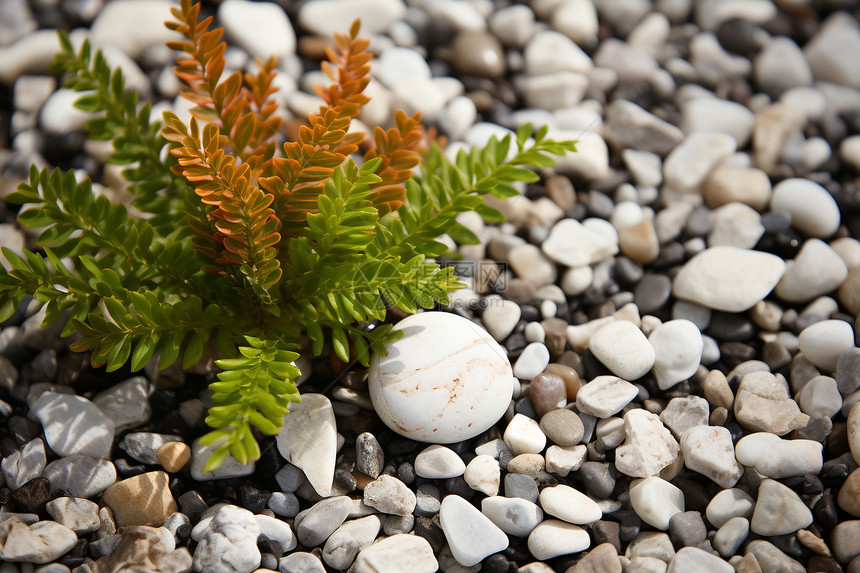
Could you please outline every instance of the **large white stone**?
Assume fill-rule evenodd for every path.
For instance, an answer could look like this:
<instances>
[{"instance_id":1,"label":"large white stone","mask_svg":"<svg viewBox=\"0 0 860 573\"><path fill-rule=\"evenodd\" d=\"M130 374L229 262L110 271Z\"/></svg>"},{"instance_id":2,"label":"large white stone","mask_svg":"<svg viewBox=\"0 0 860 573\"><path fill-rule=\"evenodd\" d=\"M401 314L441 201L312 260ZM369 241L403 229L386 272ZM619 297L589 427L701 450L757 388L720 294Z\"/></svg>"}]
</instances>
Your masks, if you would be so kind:
<instances>
[{"instance_id":1,"label":"large white stone","mask_svg":"<svg viewBox=\"0 0 860 573\"><path fill-rule=\"evenodd\" d=\"M403 333L401 338L387 345L387 355L373 354L369 371L369 386L370 396L377 413L384 423L396 432L411 439L440 443L458 442L482 433L502 417L511 399L513 374L505 352L487 332L470 321L453 314L441 312L426 312L411 316L399 322L392 330Z\"/></svg>"},{"instance_id":2,"label":"large white stone","mask_svg":"<svg viewBox=\"0 0 860 573\"><path fill-rule=\"evenodd\" d=\"M801 232L811 237L827 238L834 234L839 226L841 218L839 209L833 197L820 185L810 180L799 178L788 178L774 186L770 204L771 210L785 210L792 214L792 226Z\"/></svg>"},{"instance_id":3,"label":"large white stone","mask_svg":"<svg viewBox=\"0 0 860 573\"><path fill-rule=\"evenodd\" d=\"M291 405L290 411L284 418L284 424L277 437L278 450L287 461L303 470L309 482L320 496L330 496L334 477L335 462L337 450L337 435L335 415L330 401L322 394L307 393L302 395L300 403Z\"/></svg>"},{"instance_id":4,"label":"large white stone","mask_svg":"<svg viewBox=\"0 0 860 573\"><path fill-rule=\"evenodd\" d=\"M550 519L544 521L532 530L527 541L527 545L532 555L539 560L547 560L557 556L584 551L590 546L590 539L587 531L582 527L558 520Z\"/></svg>"},{"instance_id":5,"label":"large white stone","mask_svg":"<svg viewBox=\"0 0 860 573\"><path fill-rule=\"evenodd\" d=\"M744 312L765 298L781 279L785 270L785 263L780 257L767 253L728 246L717 246L706 249L693 257L680 269L673 282L673 292L676 297L694 302L715 310L730 312Z\"/></svg>"},{"instance_id":6,"label":"large white stone","mask_svg":"<svg viewBox=\"0 0 860 573\"><path fill-rule=\"evenodd\" d=\"M433 550L428 541L422 537L416 535L396 534L371 545L360 552L355 561L353 568L356 573L399 573L405 571L416 573L435 573L438 569L438 563L434 555Z\"/></svg>"},{"instance_id":7,"label":"large white stone","mask_svg":"<svg viewBox=\"0 0 860 573\"><path fill-rule=\"evenodd\" d=\"M90 40L97 46L112 46L118 48L133 58L138 58L147 47L161 45L168 41L180 39L178 34L167 29L164 25L165 20L176 20L169 11L173 7L179 7L170 0L126 0L122 2L107 2L90 28Z\"/></svg>"},{"instance_id":8,"label":"large white stone","mask_svg":"<svg viewBox=\"0 0 860 573\"><path fill-rule=\"evenodd\" d=\"M582 386L577 394L576 403L577 408L580 412L592 415L598 418L606 418L618 412L638 395L639 389L630 383L613 376L600 376Z\"/></svg>"},{"instance_id":9,"label":"large white stone","mask_svg":"<svg viewBox=\"0 0 860 573\"><path fill-rule=\"evenodd\" d=\"M619 320L605 326L593 334L589 340L589 348L598 360L609 368L612 373L626 380L636 380L646 374L654 364L655 356L653 347L639 328L631 322L624 320Z\"/></svg>"},{"instance_id":10,"label":"large white stone","mask_svg":"<svg viewBox=\"0 0 860 573\"><path fill-rule=\"evenodd\" d=\"M792 261L788 262L785 274L777 285L774 291L779 298L790 303L800 303L810 301L817 297L834 291L841 285L848 275L848 267L836 251L819 239L812 238L806 241Z\"/></svg>"},{"instance_id":11,"label":"large white stone","mask_svg":"<svg viewBox=\"0 0 860 573\"><path fill-rule=\"evenodd\" d=\"M632 477L645 477L657 475L666 467L672 464L678 457L680 450L678 443L656 415L643 409L633 409L624 414L624 428L626 438L624 444L616 449L615 464L618 471Z\"/></svg>"},{"instance_id":12,"label":"large white stone","mask_svg":"<svg viewBox=\"0 0 860 573\"><path fill-rule=\"evenodd\" d=\"M751 528L753 532L764 536L789 534L811 525L813 518L811 511L795 492L780 482L770 479L765 479L761 483L753 515L751 521Z\"/></svg>"},{"instance_id":13,"label":"large white stone","mask_svg":"<svg viewBox=\"0 0 860 573\"><path fill-rule=\"evenodd\" d=\"M558 263L571 267L578 267L595 263L613 255L618 252L618 241L612 242L606 237L583 225L575 219L563 219L554 225L549 235L542 245L542 250L549 258Z\"/></svg>"},{"instance_id":14,"label":"large white stone","mask_svg":"<svg viewBox=\"0 0 860 573\"><path fill-rule=\"evenodd\" d=\"M691 134L668 155L663 165L664 181L677 191L690 192L697 190L712 169L724 158L736 150L737 143L733 137L724 133L705 131L699 131Z\"/></svg>"},{"instance_id":15,"label":"large white stone","mask_svg":"<svg viewBox=\"0 0 860 573\"><path fill-rule=\"evenodd\" d=\"M736 459L730 431L723 426L714 426L703 425L693 427L685 431L681 438L681 448L683 452L685 465L690 469L706 476L724 488L729 488L735 485L743 473L743 469L739 467Z\"/></svg>"},{"instance_id":16,"label":"large white stone","mask_svg":"<svg viewBox=\"0 0 860 573\"><path fill-rule=\"evenodd\" d=\"M798 342L800 350L807 359L815 366L829 372L834 372L840 355L845 351L854 347L854 333L850 324L841 320L824 320L815 323L805 328L798 337Z\"/></svg>"},{"instance_id":17,"label":"large white stone","mask_svg":"<svg viewBox=\"0 0 860 573\"><path fill-rule=\"evenodd\" d=\"M228 38L246 50L251 56L264 61L270 56L283 58L294 53L296 46L295 32L284 10L274 2L252 2L245 0L227 0L218 7L218 18L223 27Z\"/></svg>"},{"instance_id":18,"label":"large white stone","mask_svg":"<svg viewBox=\"0 0 860 573\"><path fill-rule=\"evenodd\" d=\"M584 494L569 486L561 484L556 486L543 488L539 497L541 506L546 513L570 523L583 525L592 523L602 518L602 512L597 503Z\"/></svg>"},{"instance_id":19,"label":"large white stone","mask_svg":"<svg viewBox=\"0 0 860 573\"><path fill-rule=\"evenodd\" d=\"M402 0L313 0L302 4L299 10L298 20L301 27L326 38L331 37L335 32L346 33L353 21L357 18L362 18L362 35L382 33L394 22L402 18L406 12L406 8Z\"/></svg>"},{"instance_id":20,"label":"large white stone","mask_svg":"<svg viewBox=\"0 0 860 573\"><path fill-rule=\"evenodd\" d=\"M698 327L690 321L685 319L674 319L660 325L651 332L648 339L655 351L655 361L652 369L660 389L665 390L692 376L700 365L704 343Z\"/></svg>"},{"instance_id":21,"label":"large white stone","mask_svg":"<svg viewBox=\"0 0 860 573\"><path fill-rule=\"evenodd\" d=\"M544 513L537 504L519 497L505 497L496 495L483 499L481 503L482 513L507 534L519 537L526 537L537 525L543 521Z\"/></svg>"}]
</instances>

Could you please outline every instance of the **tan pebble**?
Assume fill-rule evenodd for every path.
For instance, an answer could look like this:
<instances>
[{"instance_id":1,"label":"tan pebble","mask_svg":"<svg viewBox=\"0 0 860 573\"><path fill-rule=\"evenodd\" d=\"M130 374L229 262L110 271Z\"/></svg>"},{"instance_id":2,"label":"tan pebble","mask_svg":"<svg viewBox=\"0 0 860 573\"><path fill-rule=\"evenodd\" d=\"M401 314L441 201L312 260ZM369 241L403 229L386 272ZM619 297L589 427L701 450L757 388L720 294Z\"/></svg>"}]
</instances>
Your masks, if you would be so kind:
<instances>
[{"instance_id":1,"label":"tan pebble","mask_svg":"<svg viewBox=\"0 0 860 573\"><path fill-rule=\"evenodd\" d=\"M566 385L564 379L559 375L550 372L544 371L532 379L528 390L529 396L537 414L541 417L552 411L564 408L567 402L567 398Z\"/></svg>"},{"instance_id":2,"label":"tan pebble","mask_svg":"<svg viewBox=\"0 0 860 573\"><path fill-rule=\"evenodd\" d=\"M590 551L583 556L573 569L573 573L622 573L622 567L620 559L614 546L610 543L603 543Z\"/></svg>"},{"instance_id":3,"label":"tan pebble","mask_svg":"<svg viewBox=\"0 0 860 573\"><path fill-rule=\"evenodd\" d=\"M623 229L619 233L619 246L622 253L637 262L644 264L653 262L659 256L659 242L653 221L649 220L644 220Z\"/></svg>"},{"instance_id":4,"label":"tan pebble","mask_svg":"<svg viewBox=\"0 0 860 573\"><path fill-rule=\"evenodd\" d=\"M817 554L829 557L831 556L831 552L829 548L822 538L819 537L810 531L805 529L801 529L796 534L798 540L805 546Z\"/></svg>"},{"instance_id":5,"label":"tan pebble","mask_svg":"<svg viewBox=\"0 0 860 573\"><path fill-rule=\"evenodd\" d=\"M847 427L847 437L850 450L854 459L857 464L860 464L860 401L852 407L848 416Z\"/></svg>"},{"instance_id":6,"label":"tan pebble","mask_svg":"<svg viewBox=\"0 0 860 573\"><path fill-rule=\"evenodd\" d=\"M711 413L709 417L709 425L714 426L722 426L727 421L728 415L728 411L725 407L719 406L714 409Z\"/></svg>"},{"instance_id":7,"label":"tan pebble","mask_svg":"<svg viewBox=\"0 0 860 573\"><path fill-rule=\"evenodd\" d=\"M735 567L736 573L762 573L762 570L755 555L751 553L748 553L744 556L743 556Z\"/></svg>"},{"instance_id":8,"label":"tan pebble","mask_svg":"<svg viewBox=\"0 0 860 573\"><path fill-rule=\"evenodd\" d=\"M157 452L157 459L167 472L172 473L179 472L189 462L191 455L191 450L189 446L182 442L167 442L160 447Z\"/></svg>"},{"instance_id":9,"label":"tan pebble","mask_svg":"<svg viewBox=\"0 0 860 573\"><path fill-rule=\"evenodd\" d=\"M843 282L838 291L838 299L849 311L853 315L860 313L860 266L855 266L849 273L847 277Z\"/></svg>"},{"instance_id":10,"label":"tan pebble","mask_svg":"<svg viewBox=\"0 0 860 573\"><path fill-rule=\"evenodd\" d=\"M711 370L702 383L702 388L706 398L713 407L722 407L728 409L732 407L734 397L730 388L725 374L718 370Z\"/></svg>"},{"instance_id":11,"label":"tan pebble","mask_svg":"<svg viewBox=\"0 0 860 573\"><path fill-rule=\"evenodd\" d=\"M770 199L772 191L771 183L766 173L760 169L741 167L718 167L711 172L705 181L703 193L706 203L713 209L732 202L741 202L760 212L764 211Z\"/></svg>"},{"instance_id":12,"label":"tan pebble","mask_svg":"<svg viewBox=\"0 0 860 573\"><path fill-rule=\"evenodd\" d=\"M576 370L572 367L558 363L551 363L546 367L545 372L556 374L562 377L564 381L567 394L567 399L569 403L575 401L577 394L582 385L580 377Z\"/></svg>"},{"instance_id":13,"label":"tan pebble","mask_svg":"<svg viewBox=\"0 0 860 573\"><path fill-rule=\"evenodd\" d=\"M167 517L178 510L177 505L168 486L169 480L168 474L162 471L155 471L146 473L123 480L108 487L102 497L102 503L109 507L113 513L118 528L131 525L141 525L159 527L163 525Z\"/></svg>"},{"instance_id":14,"label":"tan pebble","mask_svg":"<svg viewBox=\"0 0 860 573\"><path fill-rule=\"evenodd\" d=\"M536 479L545 466L545 460L543 456L539 454L529 453L525 453L515 457L508 462L507 469L508 473L519 473L527 475Z\"/></svg>"},{"instance_id":15,"label":"tan pebble","mask_svg":"<svg viewBox=\"0 0 860 573\"><path fill-rule=\"evenodd\" d=\"M856 517L860 517L860 469L855 469L848 477L839 489L837 500L839 506L848 513Z\"/></svg>"},{"instance_id":16,"label":"tan pebble","mask_svg":"<svg viewBox=\"0 0 860 573\"><path fill-rule=\"evenodd\" d=\"M545 186L548 196L560 207L565 210L571 209L576 203L576 193L573 185L568 177L560 175L555 175L547 179Z\"/></svg>"}]
</instances>

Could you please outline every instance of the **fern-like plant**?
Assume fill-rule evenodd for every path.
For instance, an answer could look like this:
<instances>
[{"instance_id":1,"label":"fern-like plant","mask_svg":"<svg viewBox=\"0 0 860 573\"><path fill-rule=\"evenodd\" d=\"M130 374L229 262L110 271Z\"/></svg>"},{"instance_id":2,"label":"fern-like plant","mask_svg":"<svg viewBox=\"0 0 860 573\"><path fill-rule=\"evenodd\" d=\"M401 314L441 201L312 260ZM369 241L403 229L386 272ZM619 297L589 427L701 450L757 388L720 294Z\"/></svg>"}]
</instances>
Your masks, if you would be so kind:
<instances>
[{"instance_id":1,"label":"fern-like plant","mask_svg":"<svg viewBox=\"0 0 860 573\"><path fill-rule=\"evenodd\" d=\"M299 401L295 361L305 336L315 356L330 348L343 362L356 358L366 365L372 351L383 351L392 325L385 324L386 302L408 312L448 301L448 295L462 286L449 269L428 261L447 252L439 237L445 234L464 244L479 240L454 219L459 213L474 209L491 222L502 218L481 196L514 197L513 182L539 179L528 166L549 167L555 156L574 150L574 143L548 141L545 128L532 135L530 127L448 161L435 143L429 147L418 115L408 117L398 110L392 128L376 127L361 162L354 157L365 136L347 131L367 99L363 92L369 80L368 40L359 38L357 21L347 34L338 34L323 67L333 84L316 90L325 103L277 153L282 124L272 97L276 61L259 62L257 75L233 73L223 78L225 44L210 17L199 21L199 5L183 0L167 25L185 38L169 45L180 53L175 72L184 85L182 94L193 103L190 125L166 111L163 122L150 120L150 107L125 88L121 72L109 70L104 58L85 42L77 52L63 32L55 69L66 74L65 87L85 92L75 106L98 115L86 125L91 138L113 141L114 151L107 162L123 165L140 217L130 216L126 208L94 194L89 180L78 183L71 172L31 169L28 180L5 200L29 205L18 214L21 224L43 229L37 241L43 254L27 251L22 258L4 247L10 270L0 267L0 322L10 317L27 293L46 306L45 325L63 321L63 335L80 334L71 349L91 352L91 363L111 371L128 363L136 371L154 359L162 369L179 360L184 368L196 364L210 345L222 356L206 423L214 429L203 440L217 446L204 471L217 468L229 454L243 464L261 455L252 427L269 436L278 433L291 402Z\"/></svg>"}]
</instances>

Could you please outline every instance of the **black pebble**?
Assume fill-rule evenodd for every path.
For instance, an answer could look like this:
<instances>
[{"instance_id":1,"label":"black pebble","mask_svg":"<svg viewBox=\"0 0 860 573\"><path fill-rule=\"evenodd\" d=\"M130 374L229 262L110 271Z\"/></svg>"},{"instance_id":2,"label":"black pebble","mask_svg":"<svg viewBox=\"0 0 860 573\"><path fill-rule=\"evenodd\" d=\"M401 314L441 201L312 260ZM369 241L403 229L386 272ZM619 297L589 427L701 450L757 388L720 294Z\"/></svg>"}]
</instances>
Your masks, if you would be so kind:
<instances>
[{"instance_id":1,"label":"black pebble","mask_svg":"<svg viewBox=\"0 0 860 573\"><path fill-rule=\"evenodd\" d=\"M12 493L11 498L17 511L23 513L33 513L38 514L43 511L47 502L51 500L50 487L50 483L48 479L43 477L38 477L27 482Z\"/></svg>"},{"instance_id":2,"label":"black pebble","mask_svg":"<svg viewBox=\"0 0 860 573\"><path fill-rule=\"evenodd\" d=\"M484 559L481 564L481 571L484 573L514 573L517 569L516 565L512 564L502 553L496 553Z\"/></svg>"},{"instance_id":3,"label":"black pebble","mask_svg":"<svg viewBox=\"0 0 860 573\"><path fill-rule=\"evenodd\" d=\"M260 513L266 506L272 493L261 490L249 485L243 485L239 487L239 500L242 506L255 514Z\"/></svg>"}]
</instances>

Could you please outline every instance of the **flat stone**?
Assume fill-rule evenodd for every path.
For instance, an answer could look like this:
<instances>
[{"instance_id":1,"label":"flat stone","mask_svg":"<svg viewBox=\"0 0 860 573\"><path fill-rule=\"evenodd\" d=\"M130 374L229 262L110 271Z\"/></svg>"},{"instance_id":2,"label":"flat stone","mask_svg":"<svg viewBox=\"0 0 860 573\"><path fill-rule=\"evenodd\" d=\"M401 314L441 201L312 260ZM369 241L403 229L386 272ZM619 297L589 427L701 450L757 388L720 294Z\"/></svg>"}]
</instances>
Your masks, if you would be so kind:
<instances>
[{"instance_id":1,"label":"flat stone","mask_svg":"<svg viewBox=\"0 0 860 573\"><path fill-rule=\"evenodd\" d=\"M562 521L550 519L544 521L534 528L528 537L527 544L529 551L536 559L547 560L557 556L585 551L590 545L590 540L587 531L581 527Z\"/></svg>"},{"instance_id":2,"label":"flat stone","mask_svg":"<svg viewBox=\"0 0 860 573\"><path fill-rule=\"evenodd\" d=\"M756 246L765 232L765 228L761 222L761 215L755 210L743 203L737 202L731 202L713 210L713 223L712 228L707 238L708 247L721 246L732 246L740 248L751 249Z\"/></svg>"},{"instance_id":3,"label":"flat stone","mask_svg":"<svg viewBox=\"0 0 860 573\"><path fill-rule=\"evenodd\" d=\"M346 519L352 508L352 500L346 496L336 496L322 500L310 508L299 513L295 518L294 526L299 542L306 547L315 547L325 542L328 538Z\"/></svg>"},{"instance_id":4,"label":"flat stone","mask_svg":"<svg viewBox=\"0 0 860 573\"><path fill-rule=\"evenodd\" d=\"M701 425L686 430L681 437L681 447L684 457L684 463L690 469L706 476L724 488L730 488L735 485L743 473L743 469L739 467L735 457L735 452L730 431L726 427Z\"/></svg>"},{"instance_id":5,"label":"flat stone","mask_svg":"<svg viewBox=\"0 0 860 573\"><path fill-rule=\"evenodd\" d=\"M538 342L534 342L527 345L523 350L513 367L513 373L517 378L525 380L531 380L545 370L550 360L550 354L548 348L542 343Z\"/></svg>"},{"instance_id":6,"label":"flat stone","mask_svg":"<svg viewBox=\"0 0 860 573\"><path fill-rule=\"evenodd\" d=\"M786 440L768 432L759 432L746 435L738 441L735 448L737 459L740 463L753 468L761 475L776 479L807 475L815 475L821 472L823 461L823 447L821 443L811 440L802 439Z\"/></svg>"},{"instance_id":7,"label":"flat stone","mask_svg":"<svg viewBox=\"0 0 860 573\"><path fill-rule=\"evenodd\" d=\"M543 253L555 262L571 267L577 267L594 264L618 253L618 243L610 240L574 219L562 219L553 226L548 237L542 244ZM576 248L570 247L576 244Z\"/></svg>"},{"instance_id":8,"label":"flat stone","mask_svg":"<svg viewBox=\"0 0 860 573\"><path fill-rule=\"evenodd\" d=\"M582 439L584 434L584 427L581 419L576 413L568 409L562 408L548 413L541 417L539 424L540 428L550 441L559 446L565 447L577 445Z\"/></svg>"},{"instance_id":9,"label":"flat stone","mask_svg":"<svg viewBox=\"0 0 860 573\"><path fill-rule=\"evenodd\" d=\"M141 474L118 482L107 488L102 496L101 501L110 508L119 527L131 525L161 526L169 515L179 510L168 486L169 478L167 473L160 471Z\"/></svg>"},{"instance_id":10,"label":"flat stone","mask_svg":"<svg viewBox=\"0 0 860 573\"><path fill-rule=\"evenodd\" d=\"M851 453L856 463L860 466L860 407L857 402L850 410L847 419L847 436Z\"/></svg>"},{"instance_id":11,"label":"flat stone","mask_svg":"<svg viewBox=\"0 0 860 573\"><path fill-rule=\"evenodd\" d=\"M626 380L637 380L646 374L654 364L655 358L654 348L639 328L631 322L619 320L606 325L593 334L589 340L589 348L595 356L599 360L615 375Z\"/></svg>"},{"instance_id":12,"label":"flat stone","mask_svg":"<svg viewBox=\"0 0 860 573\"><path fill-rule=\"evenodd\" d=\"M576 407L580 412L600 418L607 418L617 413L637 396L639 392L638 388L630 383L614 376L599 376L587 384L583 385L577 394L576 401Z\"/></svg>"},{"instance_id":13,"label":"flat stone","mask_svg":"<svg viewBox=\"0 0 860 573\"><path fill-rule=\"evenodd\" d=\"M842 397L838 390L835 379L828 376L818 375L804 385L800 392L796 394L795 399L799 401L801 410L813 418L830 418L836 415L841 410L843 403Z\"/></svg>"},{"instance_id":14,"label":"flat stone","mask_svg":"<svg viewBox=\"0 0 860 573\"><path fill-rule=\"evenodd\" d=\"M551 487L547 487L542 490L539 497L541 506L546 513L570 523L582 525L590 524L600 519L602 515L600 508L591 498L571 487L566 485L558 485Z\"/></svg>"},{"instance_id":15,"label":"flat stone","mask_svg":"<svg viewBox=\"0 0 860 573\"><path fill-rule=\"evenodd\" d=\"M704 345L700 331L696 325L687 319L674 319L657 326L650 334L648 340L654 349L655 355L655 361L652 370L657 380L658 386L661 390L665 390L691 377L697 370L700 364Z\"/></svg>"},{"instance_id":16,"label":"flat stone","mask_svg":"<svg viewBox=\"0 0 860 573\"><path fill-rule=\"evenodd\" d=\"M434 555L433 549L426 539L416 535L396 534L371 545L360 552L357 557L353 566L355 573L399 573L405 571L413 571L417 573L433 573L437 570L439 565Z\"/></svg>"},{"instance_id":17,"label":"flat stone","mask_svg":"<svg viewBox=\"0 0 860 573\"><path fill-rule=\"evenodd\" d=\"M746 147L750 140L755 122L754 114L745 106L739 103L712 97L698 97L688 101L681 106L682 116L681 127L685 134L705 131L723 133L732 137L737 143L738 150Z\"/></svg>"},{"instance_id":18,"label":"flat stone","mask_svg":"<svg viewBox=\"0 0 860 573\"><path fill-rule=\"evenodd\" d=\"M718 246L709 248L692 257L680 270L673 281L673 292L677 298L691 301L713 309L729 312L744 312L765 298L781 279L785 270L785 262L779 257L766 253L727 246Z\"/></svg>"},{"instance_id":19,"label":"flat stone","mask_svg":"<svg viewBox=\"0 0 860 573\"><path fill-rule=\"evenodd\" d=\"M734 567L727 562L711 553L695 547L682 547L675 555L670 562L667 573L684 573L694 571L702 573L734 573Z\"/></svg>"},{"instance_id":20,"label":"flat stone","mask_svg":"<svg viewBox=\"0 0 860 573\"><path fill-rule=\"evenodd\" d=\"M284 425L276 437L278 450L285 460L302 470L313 488L321 496L330 495L333 482L337 448L337 436L335 416L330 401L324 395L307 393L301 395L301 403L291 404L290 411L284 418Z\"/></svg>"},{"instance_id":21,"label":"flat stone","mask_svg":"<svg viewBox=\"0 0 860 573\"><path fill-rule=\"evenodd\" d=\"M486 516L498 527L507 534L519 537L526 537L544 518L544 514L540 507L533 502L517 497L492 496L481 500L481 511Z\"/></svg>"},{"instance_id":22,"label":"flat stone","mask_svg":"<svg viewBox=\"0 0 860 573\"><path fill-rule=\"evenodd\" d=\"M448 495L442 501L439 514L441 527L453 555L459 564L469 567L478 563L488 556L505 549L508 545L508 539L504 532L469 502L457 495Z\"/></svg>"},{"instance_id":23,"label":"flat stone","mask_svg":"<svg viewBox=\"0 0 860 573\"><path fill-rule=\"evenodd\" d=\"M809 302L818 297L836 291L848 276L848 268L840 256L829 246L819 239L814 238L805 241L795 258L787 263L786 271L773 292L782 300L793 303Z\"/></svg>"},{"instance_id":24,"label":"flat stone","mask_svg":"<svg viewBox=\"0 0 860 573\"><path fill-rule=\"evenodd\" d=\"M77 544L77 535L70 529L52 521L41 521L28 526L17 518L13 517L0 524L0 559L9 562L21 562L41 564L55 561Z\"/></svg>"},{"instance_id":25,"label":"flat stone","mask_svg":"<svg viewBox=\"0 0 860 573\"><path fill-rule=\"evenodd\" d=\"M558 32L550 30L545 30L534 34L528 42L523 53L525 61L525 70L528 75L542 75L567 71L587 74L594 67L590 57L568 37Z\"/></svg>"},{"instance_id":26,"label":"flat stone","mask_svg":"<svg viewBox=\"0 0 860 573\"><path fill-rule=\"evenodd\" d=\"M630 559L646 557L658 559L667 565L676 552L671 541L670 536L664 533L651 531L641 531L635 538L630 541L625 552L625 557Z\"/></svg>"},{"instance_id":27,"label":"flat stone","mask_svg":"<svg viewBox=\"0 0 860 573\"><path fill-rule=\"evenodd\" d=\"M515 456L526 453L531 453L538 454L542 452L546 444L546 436L540 428L538 422L521 414L516 414L506 428L504 435L504 442L510 450Z\"/></svg>"},{"instance_id":28,"label":"flat stone","mask_svg":"<svg viewBox=\"0 0 860 573\"><path fill-rule=\"evenodd\" d=\"M505 352L491 336L468 320L446 312L424 312L409 317L399 322L392 330L403 332L404 336L387 346L388 356L374 354L371 360L369 384L370 395L377 414L394 431L411 439L436 443L458 442L475 436L485 431L502 417L510 401L513 388L513 374ZM403 357L410 357L405 363Z\"/></svg>"},{"instance_id":29,"label":"flat stone","mask_svg":"<svg viewBox=\"0 0 860 573\"><path fill-rule=\"evenodd\" d=\"M857 79L860 69L857 62L848 56L854 49L860 49L860 33L857 28L856 21L842 14L836 13L828 18L818 32L804 47L804 53L816 80L822 81L828 81L860 89L860 80Z\"/></svg>"},{"instance_id":30,"label":"flat stone","mask_svg":"<svg viewBox=\"0 0 860 573\"><path fill-rule=\"evenodd\" d=\"M274 3L257 3L244 0L228 0L218 7L218 20L224 28L227 37L254 57L264 61L271 55L283 60L295 53L296 43L295 32L284 10Z\"/></svg>"},{"instance_id":31,"label":"flat stone","mask_svg":"<svg viewBox=\"0 0 860 573\"><path fill-rule=\"evenodd\" d=\"M463 475L466 466L462 459L452 449L439 445L433 445L424 449L416 456L414 464L416 474L420 477L432 479L446 479Z\"/></svg>"},{"instance_id":32,"label":"flat stone","mask_svg":"<svg viewBox=\"0 0 860 573\"><path fill-rule=\"evenodd\" d=\"M743 377L739 386L734 405L734 413L738 422L746 428L755 431L772 433L781 436L793 430L805 427L809 420L809 416L801 412L796 402L789 396L787 388L768 372L752 372Z\"/></svg>"},{"instance_id":33,"label":"flat stone","mask_svg":"<svg viewBox=\"0 0 860 573\"><path fill-rule=\"evenodd\" d=\"M708 206L714 208L735 202L740 202L748 205L759 212L765 211L771 198L772 190L770 179L763 170L752 167L717 166L707 177L703 186L703 195Z\"/></svg>"},{"instance_id":34,"label":"flat stone","mask_svg":"<svg viewBox=\"0 0 860 573\"><path fill-rule=\"evenodd\" d=\"M812 513L803 501L790 489L781 483L771 479L765 479L761 483L753 515L751 521L751 530L755 533L763 536L788 534L809 526L813 521Z\"/></svg>"},{"instance_id":35,"label":"flat stone","mask_svg":"<svg viewBox=\"0 0 860 573\"><path fill-rule=\"evenodd\" d=\"M117 475L115 465L110 461L78 454L57 459L47 465L42 475L50 481L53 488L65 490L71 496L81 498L88 498L95 497L116 481Z\"/></svg>"},{"instance_id":36,"label":"flat stone","mask_svg":"<svg viewBox=\"0 0 860 573\"><path fill-rule=\"evenodd\" d=\"M662 531L668 530L671 517L676 514L684 511L684 495L682 491L672 484L656 476L652 476L642 479L636 479L632 481L629 490L632 508L644 522Z\"/></svg>"},{"instance_id":37,"label":"flat stone","mask_svg":"<svg viewBox=\"0 0 860 573\"><path fill-rule=\"evenodd\" d=\"M712 540L713 547L724 557L728 558L735 554L744 540L748 537L750 529L749 519L743 517L734 517L730 519L718 529Z\"/></svg>"},{"instance_id":38,"label":"flat stone","mask_svg":"<svg viewBox=\"0 0 860 573\"><path fill-rule=\"evenodd\" d=\"M529 244L522 244L512 247L508 254L508 262L518 278L522 279L536 288L556 282L557 272L555 264L537 246Z\"/></svg>"},{"instance_id":39,"label":"flat stone","mask_svg":"<svg viewBox=\"0 0 860 573\"><path fill-rule=\"evenodd\" d=\"M93 399L93 403L106 415L113 421L116 433L142 425L148 421L152 413L149 401L149 397L155 389L145 376L135 376L112 387L100 393Z\"/></svg>"},{"instance_id":40,"label":"flat stone","mask_svg":"<svg viewBox=\"0 0 860 573\"><path fill-rule=\"evenodd\" d=\"M706 509L706 516L709 522L715 527L720 528L731 519L737 517L750 518L753 513L755 502L745 491L738 488L724 489L712 498Z\"/></svg>"},{"instance_id":41,"label":"flat stone","mask_svg":"<svg viewBox=\"0 0 860 573\"><path fill-rule=\"evenodd\" d=\"M62 457L78 454L99 458L108 458L112 447L114 432L114 425L112 420L90 401L80 396L45 391L31 407L31 411L42 424L47 442L53 451Z\"/></svg>"},{"instance_id":42,"label":"flat stone","mask_svg":"<svg viewBox=\"0 0 860 573\"><path fill-rule=\"evenodd\" d=\"M500 342L507 338L519 322L521 315L521 310L518 304L509 300L505 300L498 296L489 296L484 300L488 305L486 309L481 316L482 323L487 330L494 339Z\"/></svg>"},{"instance_id":43,"label":"flat stone","mask_svg":"<svg viewBox=\"0 0 860 573\"><path fill-rule=\"evenodd\" d=\"M323 564L315 554L306 552L294 552L278 560L278 568L281 573L325 573L325 568Z\"/></svg>"},{"instance_id":44,"label":"flat stone","mask_svg":"<svg viewBox=\"0 0 860 573\"><path fill-rule=\"evenodd\" d=\"M703 132L691 133L668 155L663 165L664 181L674 189L683 192L690 192L698 190L711 170L725 157L735 152L738 144L732 136L723 133L709 132Z\"/></svg>"},{"instance_id":45,"label":"flat stone","mask_svg":"<svg viewBox=\"0 0 860 573\"><path fill-rule=\"evenodd\" d=\"M642 409L634 409L626 412L623 418L626 437L624 444L616 449L615 465L619 472L632 477L645 477L657 475L662 470L676 460L680 451L680 447L667 428L663 425L658 416Z\"/></svg>"},{"instance_id":46,"label":"flat stone","mask_svg":"<svg viewBox=\"0 0 860 573\"><path fill-rule=\"evenodd\" d=\"M653 153L659 156L665 156L677 146L684 138L684 134L679 128L664 120L659 118L632 102L621 99L617 99L607 106L604 132L608 142L616 148L640 150Z\"/></svg>"}]
</instances>

